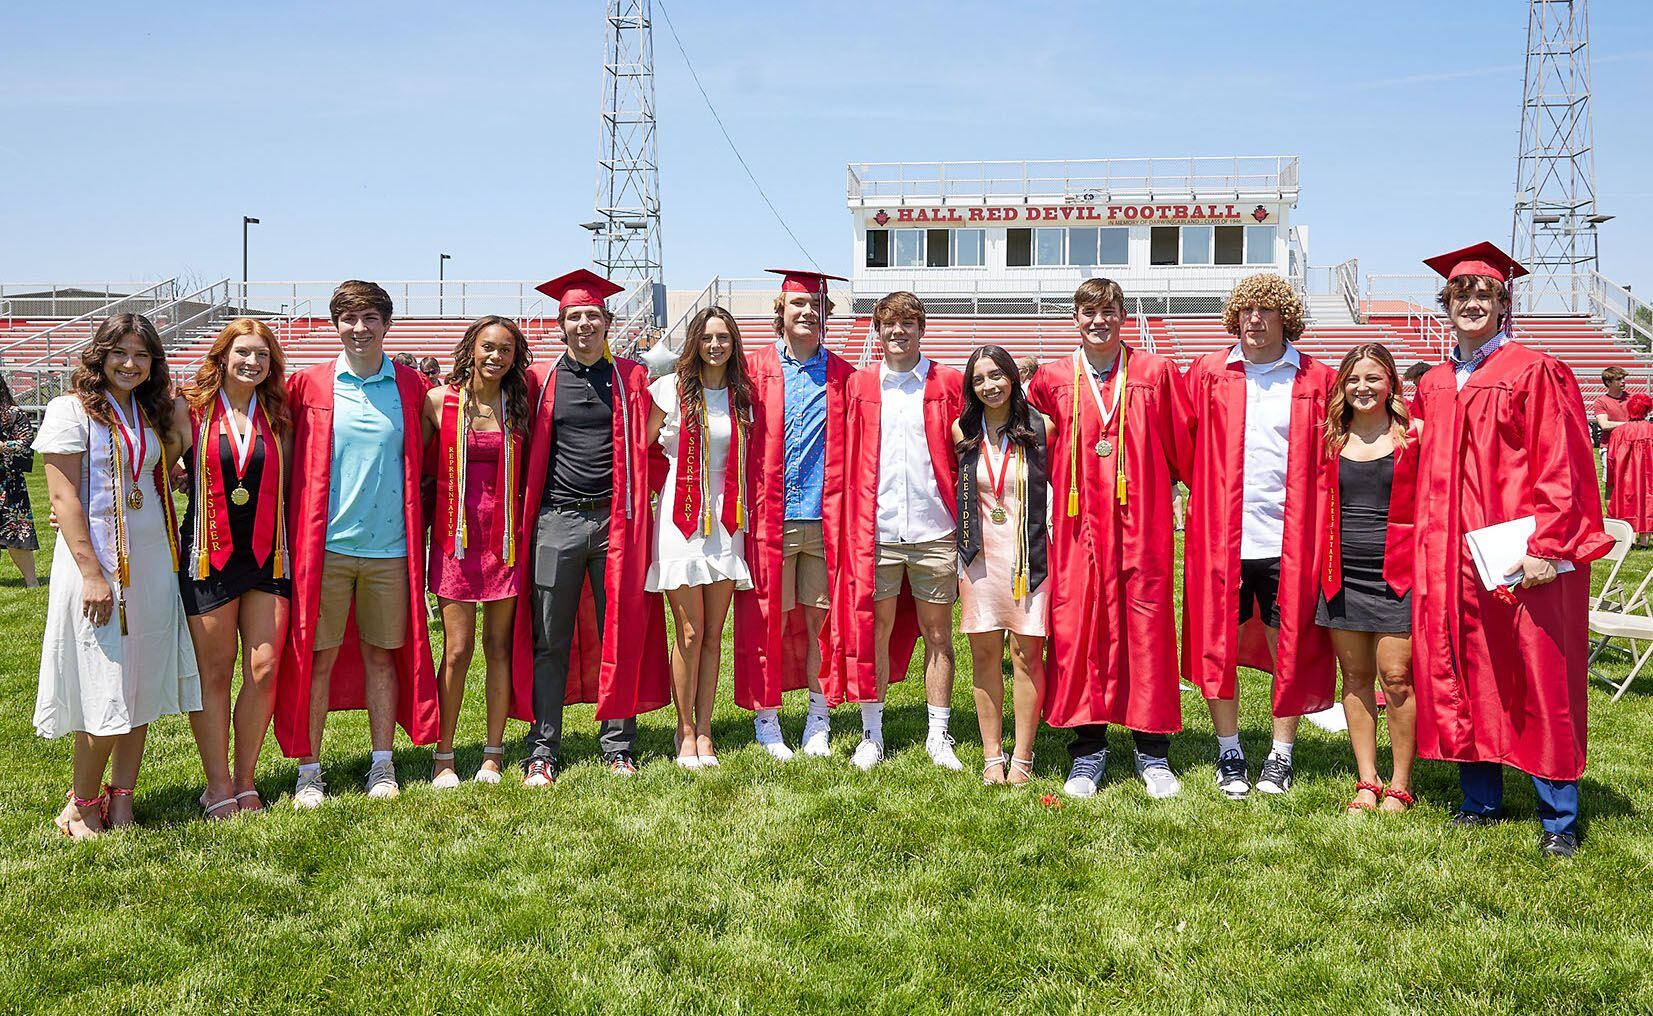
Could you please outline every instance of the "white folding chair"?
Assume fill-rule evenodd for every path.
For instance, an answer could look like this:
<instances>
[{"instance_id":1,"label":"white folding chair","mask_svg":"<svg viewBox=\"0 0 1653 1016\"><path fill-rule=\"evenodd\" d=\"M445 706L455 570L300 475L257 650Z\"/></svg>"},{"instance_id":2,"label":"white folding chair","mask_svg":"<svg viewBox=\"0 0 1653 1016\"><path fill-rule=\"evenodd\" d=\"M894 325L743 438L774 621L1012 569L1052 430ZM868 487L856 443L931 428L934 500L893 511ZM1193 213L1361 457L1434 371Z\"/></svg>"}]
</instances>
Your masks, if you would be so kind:
<instances>
[{"instance_id":1,"label":"white folding chair","mask_svg":"<svg viewBox=\"0 0 1653 1016\"><path fill-rule=\"evenodd\" d=\"M1617 702L1653 655L1653 605L1649 604L1647 597L1649 587L1653 582L1653 569L1649 569L1623 606L1612 610L1592 609L1589 614L1589 631L1600 639L1593 647L1589 659L1592 664L1615 637L1629 641L1629 648L1623 651L1631 659L1630 669L1622 681L1616 682L1592 666L1590 674L1614 689L1613 702ZM1645 649L1638 648L1640 642L1648 643Z\"/></svg>"},{"instance_id":2,"label":"white folding chair","mask_svg":"<svg viewBox=\"0 0 1653 1016\"><path fill-rule=\"evenodd\" d=\"M1590 610L1612 609L1620 605L1621 588L1618 584L1619 571L1633 545L1635 536L1633 528L1625 521L1610 518L1604 520L1604 530L1614 538L1614 547L1600 561L1611 562L1611 568L1600 593L1590 599Z\"/></svg>"}]
</instances>

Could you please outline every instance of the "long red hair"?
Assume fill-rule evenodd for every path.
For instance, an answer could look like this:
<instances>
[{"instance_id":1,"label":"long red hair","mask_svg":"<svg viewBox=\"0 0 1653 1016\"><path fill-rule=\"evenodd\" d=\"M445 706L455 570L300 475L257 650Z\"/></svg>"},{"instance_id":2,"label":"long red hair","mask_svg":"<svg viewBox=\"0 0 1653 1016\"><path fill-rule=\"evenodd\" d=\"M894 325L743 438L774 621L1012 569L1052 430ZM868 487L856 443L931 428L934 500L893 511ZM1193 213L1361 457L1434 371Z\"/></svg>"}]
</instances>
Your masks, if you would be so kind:
<instances>
[{"instance_id":1,"label":"long red hair","mask_svg":"<svg viewBox=\"0 0 1653 1016\"><path fill-rule=\"evenodd\" d=\"M222 387L228 353L235 340L243 336L254 336L263 341L270 353L270 366L266 377L256 388L258 402L263 407L278 438L287 437L291 426L285 380L285 356L276 337L269 327L257 319L243 317L232 320L218 334L191 382L183 390L183 396L192 410L199 412L209 407Z\"/></svg>"}]
</instances>

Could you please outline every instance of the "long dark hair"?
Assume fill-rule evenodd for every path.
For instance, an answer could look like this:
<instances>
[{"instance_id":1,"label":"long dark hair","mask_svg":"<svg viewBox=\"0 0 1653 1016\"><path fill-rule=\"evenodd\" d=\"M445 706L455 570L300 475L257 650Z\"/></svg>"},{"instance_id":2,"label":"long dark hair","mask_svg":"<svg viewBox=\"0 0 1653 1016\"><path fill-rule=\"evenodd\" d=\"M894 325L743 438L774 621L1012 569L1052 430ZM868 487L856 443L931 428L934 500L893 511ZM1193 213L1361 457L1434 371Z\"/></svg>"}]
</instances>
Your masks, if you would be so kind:
<instances>
[{"instance_id":1,"label":"long dark hair","mask_svg":"<svg viewBox=\"0 0 1653 1016\"><path fill-rule=\"evenodd\" d=\"M139 336L151 356L149 377L134 390L133 397L151 424L164 439L171 431L173 407L171 383L163 346L154 325L142 314L123 313L104 319L81 354L80 363L71 374L68 387L82 402L89 417L107 426L113 426L115 421L107 400L108 385L104 361L127 335Z\"/></svg>"},{"instance_id":2,"label":"long dark hair","mask_svg":"<svg viewBox=\"0 0 1653 1016\"><path fill-rule=\"evenodd\" d=\"M731 349L726 374L732 417L739 421L750 422L754 391L746 367L740 330L732 313L719 306L710 306L699 311L691 320L675 365L675 373L680 394L680 414L685 417L701 412L704 400L702 382L702 359L699 353L699 346L710 320L716 318L724 323L731 335Z\"/></svg>"},{"instance_id":3,"label":"long dark hair","mask_svg":"<svg viewBox=\"0 0 1653 1016\"><path fill-rule=\"evenodd\" d=\"M513 360L500 385L505 398L507 421L502 421L519 433L525 433L531 423L528 403L527 370L532 355L524 333L514 321L497 315L488 315L473 321L453 350L454 365L444 381L451 385L464 385L470 382L474 369L476 341L480 334L489 327L498 326L506 330L513 339Z\"/></svg>"},{"instance_id":4,"label":"long dark hair","mask_svg":"<svg viewBox=\"0 0 1653 1016\"><path fill-rule=\"evenodd\" d=\"M1019 370L1015 360L1007 350L998 345L985 345L973 350L966 363L963 391L963 407L958 421L963 436L957 450L962 452L979 446L982 438L983 422L986 407L975 391L974 380L977 364L984 358L991 360L1011 385L1008 407L1009 423L1005 432L1012 443L1031 450L1036 442L1030 407L1025 396Z\"/></svg>"},{"instance_id":5,"label":"long dark hair","mask_svg":"<svg viewBox=\"0 0 1653 1016\"><path fill-rule=\"evenodd\" d=\"M1347 442L1354 409L1348 403L1345 386L1357 363L1363 359L1371 359L1379 364L1387 376L1391 391L1386 407L1391 423L1391 436L1396 448L1405 447L1409 423L1409 415L1396 365L1389 350L1381 343L1358 344L1346 354L1337 370L1327 403L1326 444L1328 455L1337 457Z\"/></svg>"}]
</instances>

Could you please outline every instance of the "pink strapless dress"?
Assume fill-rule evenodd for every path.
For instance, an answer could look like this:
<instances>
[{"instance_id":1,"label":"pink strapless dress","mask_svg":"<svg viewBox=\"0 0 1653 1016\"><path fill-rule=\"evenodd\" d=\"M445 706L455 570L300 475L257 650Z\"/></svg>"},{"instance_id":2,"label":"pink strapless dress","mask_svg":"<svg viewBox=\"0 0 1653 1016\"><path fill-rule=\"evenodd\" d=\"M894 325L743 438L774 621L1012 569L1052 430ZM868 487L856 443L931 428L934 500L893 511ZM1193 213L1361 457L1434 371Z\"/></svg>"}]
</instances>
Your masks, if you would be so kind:
<instances>
[{"instance_id":1,"label":"pink strapless dress","mask_svg":"<svg viewBox=\"0 0 1653 1016\"><path fill-rule=\"evenodd\" d=\"M429 589L438 596L452 600L478 602L506 599L515 595L512 573L502 559L504 514L500 491L502 435L498 430L489 432L472 430L468 436L465 490L468 543L464 558L453 557L444 552L434 534L430 542L427 568Z\"/></svg>"}]
</instances>

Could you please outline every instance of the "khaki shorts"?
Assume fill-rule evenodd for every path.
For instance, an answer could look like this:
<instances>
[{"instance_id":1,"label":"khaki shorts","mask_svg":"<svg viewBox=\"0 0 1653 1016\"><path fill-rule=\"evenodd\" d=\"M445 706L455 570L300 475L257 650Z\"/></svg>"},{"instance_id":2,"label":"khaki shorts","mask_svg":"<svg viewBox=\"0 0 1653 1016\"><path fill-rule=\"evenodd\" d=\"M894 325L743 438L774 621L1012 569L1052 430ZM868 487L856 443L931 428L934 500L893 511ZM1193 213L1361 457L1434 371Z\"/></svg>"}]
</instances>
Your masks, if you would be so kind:
<instances>
[{"instance_id":1,"label":"khaki shorts","mask_svg":"<svg viewBox=\"0 0 1653 1016\"><path fill-rule=\"evenodd\" d=\"M874 596L875 602L898 596L904 574L908 578L915 599L934 604L952 604L957 596L957 550L955 538L949 537L918 544L879 543Z\"/></svg>"},{"instance_id":2,"label":"khaki shorts","mask_svg":"<svg viewBox=\"0 0 1653 1016\"><path fill-rule=\"evenodd\" d=\"M786 521L783 531L782 610L787 611L798 605L827 609L830 605L830 594L824 551L822 523L818 520Z\"/></svg>"},{"instance_id":3,"label":"khaki shorts","mask_svg":"<svg viewBox=\"0 0 1653 1016\"><path fill-rule=\"evenodd\" d=\"M405 644L410 605L406 557L375 559L325 552L314 651L337 648L342 644L352 603L355 607L358 632L361 642L384 649L397 649Z\"/></svg>"}]
</instances>

